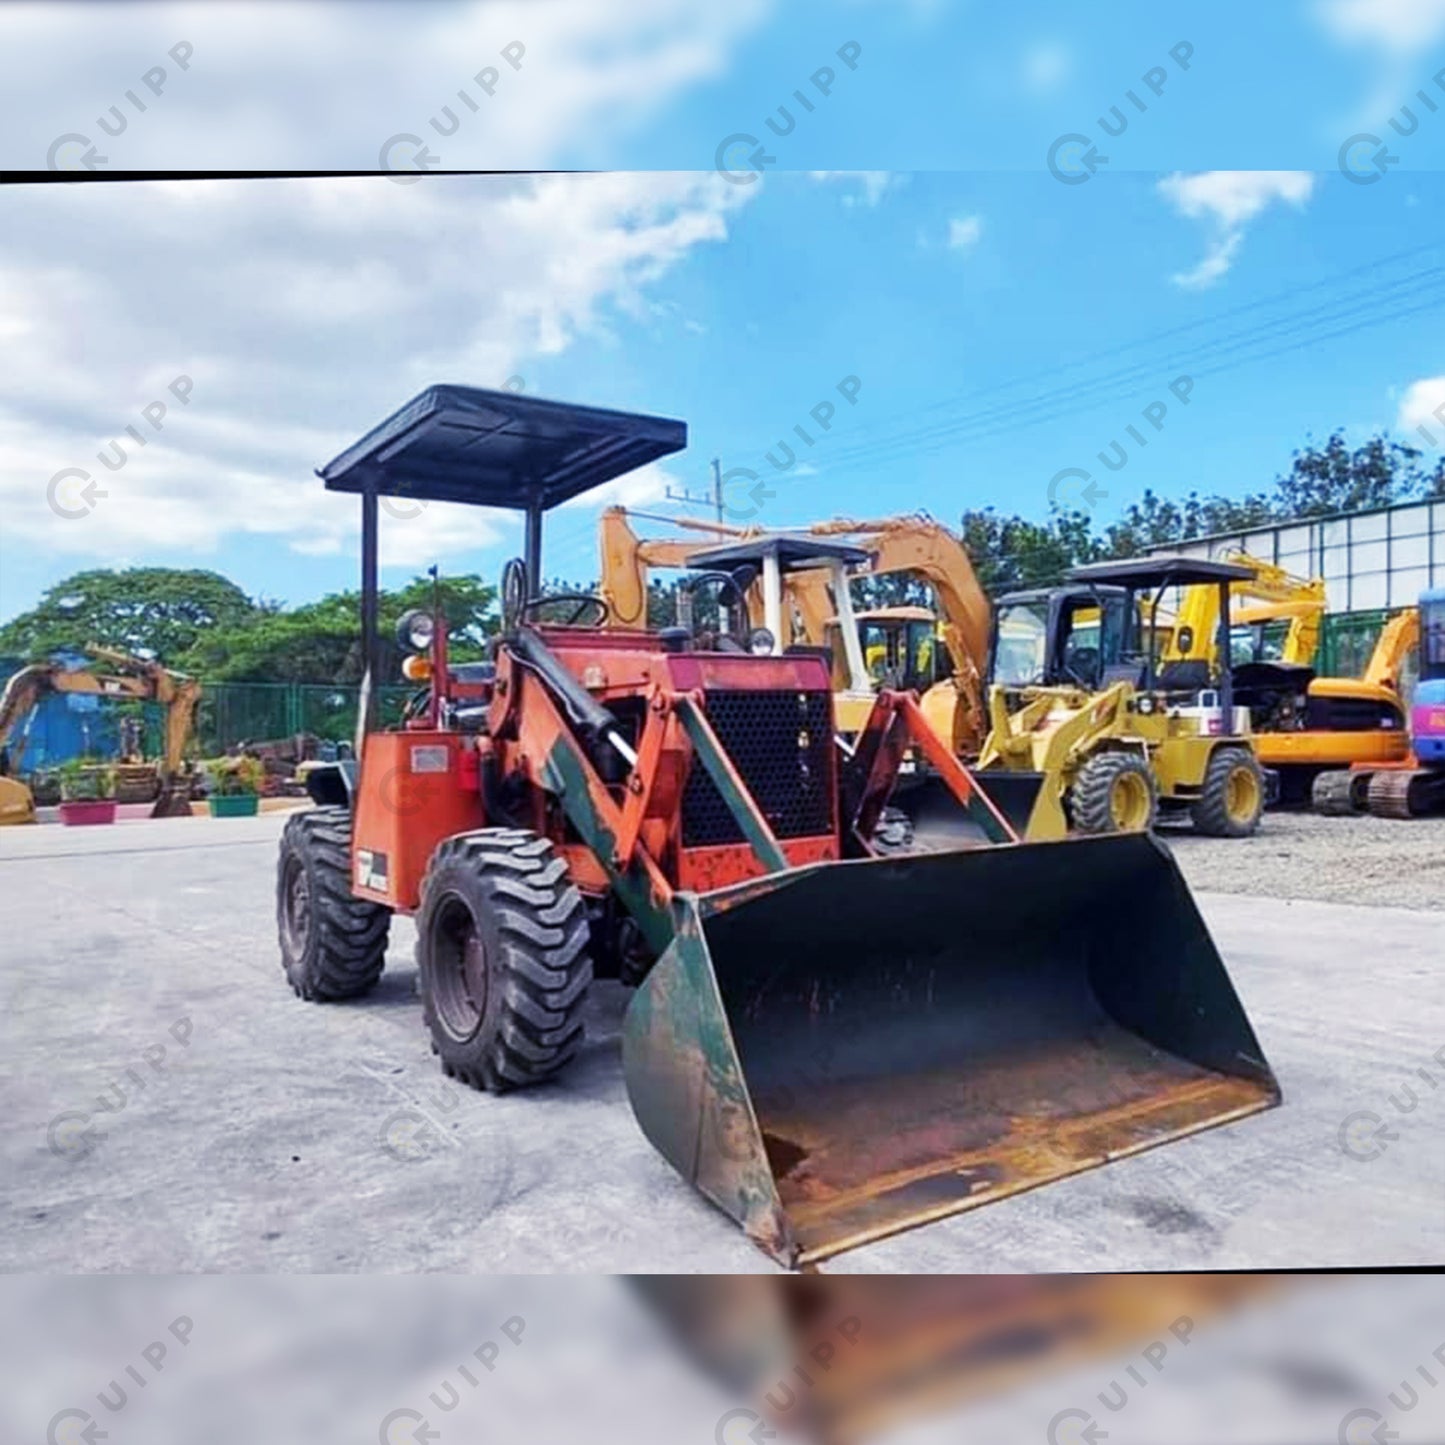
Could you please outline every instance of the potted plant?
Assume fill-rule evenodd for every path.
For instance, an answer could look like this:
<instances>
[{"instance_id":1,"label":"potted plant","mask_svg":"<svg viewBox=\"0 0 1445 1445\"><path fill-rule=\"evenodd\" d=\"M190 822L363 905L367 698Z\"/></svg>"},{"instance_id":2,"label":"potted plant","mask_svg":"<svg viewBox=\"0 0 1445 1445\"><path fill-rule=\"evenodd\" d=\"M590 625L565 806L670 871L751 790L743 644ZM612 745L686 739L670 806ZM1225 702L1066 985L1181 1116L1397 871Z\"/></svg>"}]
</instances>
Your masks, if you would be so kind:
<instances>
[{"instance_id":1,"label":"potted plant","mask_svg":"<svg viewBox=\"0 0 1445 1445\"><path fill-rule=\"evenodd\" d=\"M210 784L208 799L208 811L212 817L256 816L259 806L259 797L264 778L264 767L260 759L243 755L218 759L205 765Z\"/></svg>"},{"instance_id":2,"label":"potted plant","mask_svg":"<svg viewBox=\"0 0 1445 1445\"><path fill-rule=\"evenodd\" d=\"M68 826L79 826L115 823L116 803L114 797L114 769L77 757L61 765L56 771L59 777L61 800L59 810L61 823Z\"/></svg>"}]
</instances>

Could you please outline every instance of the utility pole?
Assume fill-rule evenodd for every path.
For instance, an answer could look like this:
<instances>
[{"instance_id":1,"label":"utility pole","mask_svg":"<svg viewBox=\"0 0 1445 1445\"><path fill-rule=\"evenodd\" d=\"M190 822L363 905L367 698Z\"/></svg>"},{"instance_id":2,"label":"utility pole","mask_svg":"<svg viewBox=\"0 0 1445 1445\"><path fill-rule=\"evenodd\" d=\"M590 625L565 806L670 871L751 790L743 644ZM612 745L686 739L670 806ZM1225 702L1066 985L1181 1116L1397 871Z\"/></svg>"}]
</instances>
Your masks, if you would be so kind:
<instances>
[{"instance_id":1,"label":"utility pole","mask_svg":"<svg viewBox=\"0 0 1445 1445\"><path fill-rule=\"evenodd\" d=\"M715 511L716 519L720 524L725 522L724 502L720 461L717 457L711 461L713 476L712 492L710 497L693 495L685 489L678 493L669 487L665 494L667 499L686 505L705 506L711 505Z\"/></svg>"}]
</instances>

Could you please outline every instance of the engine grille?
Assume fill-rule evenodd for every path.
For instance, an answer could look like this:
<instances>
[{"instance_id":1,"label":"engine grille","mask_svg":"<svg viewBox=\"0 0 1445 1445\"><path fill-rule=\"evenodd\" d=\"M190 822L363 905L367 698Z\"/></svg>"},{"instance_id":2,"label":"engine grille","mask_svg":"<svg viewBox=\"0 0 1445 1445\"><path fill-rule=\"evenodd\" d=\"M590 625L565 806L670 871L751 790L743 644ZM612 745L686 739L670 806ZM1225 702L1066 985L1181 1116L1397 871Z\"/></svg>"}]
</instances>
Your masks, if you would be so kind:
<instances>
[{"instance_id":1,"label":"engine grille","mask_svg":"<svg viewBox=\"0 0 1445 1445\"><path fill-rule=\"evenodd\" d=\"M1309 698L1305 712L1305 725L1308 729L1338 731L1379 731L1387 727L1402 731L1404 724L1401 712L1394 707L1369 698L1315 696Z\"/></svg>"},{"instance_id":2,"label":"engine grille","mask_svg":"<svg viewBox=\"0 0 1445 1445\"><path fill-rule=\"evenodd\" d=\"M776 836L782 839L827 835L834 831L835 752L831 728L831 697L827 692L802 692L795 690L712 690L706 694L706 712L710 724ZM698 847L743 843L745 837L705 768L696 762L690 773L682 804L683 846Z\"/></svg>"}]
</instances>

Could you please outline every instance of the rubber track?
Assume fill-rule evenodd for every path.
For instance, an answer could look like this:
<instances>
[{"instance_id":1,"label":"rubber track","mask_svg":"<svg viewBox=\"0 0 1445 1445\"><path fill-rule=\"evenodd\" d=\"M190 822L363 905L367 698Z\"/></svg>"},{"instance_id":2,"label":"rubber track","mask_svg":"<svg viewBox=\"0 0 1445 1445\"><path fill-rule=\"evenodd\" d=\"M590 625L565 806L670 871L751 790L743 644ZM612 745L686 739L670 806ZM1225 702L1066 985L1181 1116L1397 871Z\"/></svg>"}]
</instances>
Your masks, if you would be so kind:
<instances>
[{"instance_id":1,"label":"rubber track","mask_svg":"<svg viewBox=\"0 0 1445 1445\"><path fill-rule=\"evenodd\" d=\"M373 988L383 972L391 913L386 907L356 899L350 891L351 813L346 807L319 807L292 815L282 833L282 856L293 846L312 860L312 929L317 942L309 978L298 979L287 970L294 992L310 1001L332 1001L357 997Z\"/></svg>"},{"instance_id":2,"label":"rubber track","mask_svg":"<svg viewBox=\"0 0 1445 1445\"><path fill-rule=\"evenodd\" d=\"M565 860L554 852L551 842L528 830L494 827L446 839L436 851L423 886L424 898L433 869L461 858L488 886L503 947L498 964L502 981L501 1023L473 1067L443 1060L444 1071L464 1083L495 1092L537 1084L555 1075L577 1052L583 1039L582 1013L593 974L588 921L583 897L571 882Z\"/></svg>"},{"instance_id":3,"label":"rubber track","mask_svg":"<svg viewBox=\"0 0 1445 1445\"><path fill-rule=\"evenodd\" d=\"M1325 816L1354 816L1363 810L1356 805L1356 776L1349 771L1336 769L1319 775L1312 784L1312 802L1315 812Z\"/></svg>"}]
</instances>

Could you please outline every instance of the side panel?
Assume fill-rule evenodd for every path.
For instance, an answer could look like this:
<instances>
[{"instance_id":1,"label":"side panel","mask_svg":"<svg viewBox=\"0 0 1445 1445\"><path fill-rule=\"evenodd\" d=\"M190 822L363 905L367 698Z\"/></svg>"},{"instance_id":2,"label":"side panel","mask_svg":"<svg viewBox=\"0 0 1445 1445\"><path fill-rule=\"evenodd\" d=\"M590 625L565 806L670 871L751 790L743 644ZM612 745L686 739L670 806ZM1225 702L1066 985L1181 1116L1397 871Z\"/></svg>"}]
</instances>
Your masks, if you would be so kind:
<instances>
[{"instance_id":1,"label":"side panel","mask_svg":"<svg viewBox=\"0 0 1445 1445\"><path fill-rule=\"evenodd\" d=\"M360 781L355 798L352 844L352 887L357 896L385 904L402 913L416 910L425 867L437 843L453 834L484 826L486 821L479 791L463 784L461 762L464 738L456 733L415 731L404 733L372 733L365 739Z\"/></svg>"},{"instance_id":2,"label":"side panel","mask_svg":"<svg viewBox=\"0 0 1445 1445\"><path fill-rule=\"evenodd\" d=\"M1293 733L1261 733L1255 735L1259 760L1268 766L1311 765L1350 766L1355 763L1376 765L1402 761L1409 756L1409 739L1402 730L1377 730L1373 732L1307 730Z\"/></svg>"},{"instance_id":3,"label":"side panel","mask_svg":"<svg viewBox=\"0 0 1445 1445\"><path fill-rule=\"evenodd\" d=\"M1419 683L1415 696L1411 716L1411 729L1414 739L1415 752L1426 766L1439 766L1445 763L1445 679L1430 679Z\"/></svg>"}]
</instances>

